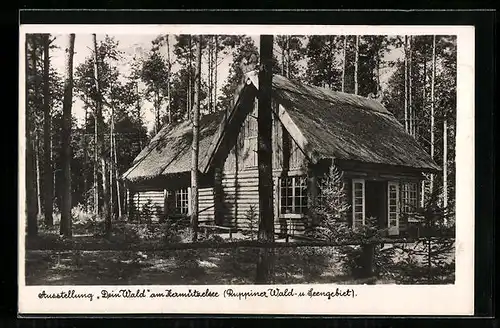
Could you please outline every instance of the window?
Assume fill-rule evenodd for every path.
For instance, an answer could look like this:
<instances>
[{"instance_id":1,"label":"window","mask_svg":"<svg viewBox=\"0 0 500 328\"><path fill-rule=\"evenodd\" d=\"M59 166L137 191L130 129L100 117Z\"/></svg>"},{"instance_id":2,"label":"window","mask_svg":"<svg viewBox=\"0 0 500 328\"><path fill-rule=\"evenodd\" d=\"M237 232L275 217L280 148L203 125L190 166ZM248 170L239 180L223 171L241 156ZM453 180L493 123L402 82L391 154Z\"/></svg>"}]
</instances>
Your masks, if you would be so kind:
<instances>
[{"instance_id":1,"label":"window","mask_svg":"<svg viewBox=\"0 0 500 328\"><path fill-rule=\"evenodd\" d=\"M417 183L411 182L405 182L407 183L402 183L402 196L401 194L402 202L402 212L405 213L414 213L417 206L418 197L417 196Z\"/></svg>"},{"instance_id":2,"label":"window","mask_svg":"<svg viewBox=\"0 0 500 328\"><path fill-rule=\"evenodd\" d=\"M181 214L188 214L189 206L189 199L188 190L187 188L185 189L181 189L176 191L175 194L175 209L176 213Z\"/></svg>"},{"instance_id":3,"label":"window","mask_svg":"<svg viewBox=\"0 0 500 328\"><path fill-rule=\"evenodd\" d=\"M255 106L253 112L249 113L245 121L244 126L244 135L245 165L247 167L256 167L258 164L257 150L258 150L257 144L258 140L257 111Z\"/></svg>"},{"instance_id":4,"label":"window","mask_svg":"<svg viewBox=\"0 0 500 328\"><path fill-rule=\"evenodd\" d=\"M353 218L353 227L365 224L365 181L362 179L353 179L352 184L352 190L353 208L352 212Z\"/></svg>"},{"instance_id":5,"label":"window","mask_svg":"<svg viewBox=\"0 0 500 328\"><path fill-rule=\"evenodd\" d=\"M395 228L399 227L399 184L394 182L389 182L388 185L388 228Z\"/></svg>"},{"instance_id":6,"label":"window","mask_svg":"<svg viewBox=\"0 0 500 328\"><path fill-rule=\"evenodd\" d=\"M292 177L281 178L280 183L280 214L305 214L307 211L307 204L308 200L307 195L307 178L300 176L296 176Z\"/></svg>"}]
</instances>

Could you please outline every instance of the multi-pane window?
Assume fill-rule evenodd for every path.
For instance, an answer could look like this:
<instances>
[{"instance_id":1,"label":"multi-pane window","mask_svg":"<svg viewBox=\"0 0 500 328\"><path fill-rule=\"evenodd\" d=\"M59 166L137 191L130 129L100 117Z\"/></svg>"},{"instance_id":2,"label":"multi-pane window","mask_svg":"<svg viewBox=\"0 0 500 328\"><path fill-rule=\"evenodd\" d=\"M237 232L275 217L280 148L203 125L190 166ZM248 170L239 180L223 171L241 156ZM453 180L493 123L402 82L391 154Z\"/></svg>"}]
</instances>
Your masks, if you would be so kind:
<instances>
[{"instance_id":1,"label":"multi-pane window","mask_svg":"<svg viewBox=\"0 0 500 328\"><path fill-rule=\"evenodd\" d=\"M364 180L360 179L353 179L352 186L352 193L353 207L352 211L353 219L353 227L359 226L365 224L365 185Z\"/></svg>"},{"instance_id":2,"label":"multi-pane window","mask_svg":"<svg viewBox=\"0 0 500 328\"><path fill-rule=\"evenodd\" d=\"M308 201L307 194L307 181L305 177L299 176L292 177L280 178L280 210L281 214L305 214L307 211L307 205Z\"/></svg>"},{"instance_id":3,"label":"multi-pane window","mask_svg":"<svg viewBox=\"0 0 500 328\"><path fill-rule=\"evenodd\" d=\"M189 203L188 198L189 200L188 189L186 188L175 191L175 209L178 214L188 214L189 207Z\"/></svg>"},{"instance_id":4,"label":"multi-pane window","mask_svg":"<svg viewBox=\"0 0 500 328\"><path fill-rule=\"evenodd\" d=\"M389 228L394 227L399 227L399 205L398 207L399 199L399 187L398 183L390 182L388 184L388 224Z\"/></svg>"},{"instance_id":5,"label":"multi-pane window","mask_svg":"<svg viewBox=\"0 0 500 328\"><path fill-rule=\"evenodd\" d=\"M405 182L407 183L402 183L402 190L401 194L402 202L402 212L405 213L414 213L416 208L417 208L418 203L417 188L417 183L411 182Z\"/></svg>"}]
</instances>

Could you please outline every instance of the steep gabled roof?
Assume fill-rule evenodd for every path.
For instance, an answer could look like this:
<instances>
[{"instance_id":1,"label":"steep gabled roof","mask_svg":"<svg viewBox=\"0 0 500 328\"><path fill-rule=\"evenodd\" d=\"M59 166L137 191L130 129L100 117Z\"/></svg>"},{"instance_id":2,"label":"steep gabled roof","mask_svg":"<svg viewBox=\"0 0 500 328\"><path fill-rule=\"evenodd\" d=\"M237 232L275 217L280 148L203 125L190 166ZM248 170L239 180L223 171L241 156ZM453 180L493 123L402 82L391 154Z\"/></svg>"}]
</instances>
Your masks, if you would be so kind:
<instances>
[{"instance_id":1,"label":"steep gabled roof","mask_svg":"<svg viewBox=\"0 0 500 328\"><path fill-rule=\"evenodd\" d=\"M319 158L328 158L363 162L367 163L393 165L410 167L425 170L439 170L440 168L422 148L413 137L406 132L402 124L378 101L355 95L332 91L324 88L307 86L276 75L273 79L273 97L301 132L310 150L302 149ZM258 83L253 77L253 83ZM292 136L294 131L289 131Z\"/></svg>"},{"instance_id":2,"label":"steep gabled roof","mask_svg":"<svg viewBox=\"0 0 500 328\"><path fill-rule=\"evenodd\" d=\"M186 172L191 169L192 124L188 121L177 122L164 126L158 133L133 161L132 167L125 172L122 177L126 180L134 182L152 179L158 176ZM221 112L205 115L200 118L199 168L206 166L203 160L215 133L225 113Z\"/></svg>"},{"instance_id":3,"label":"steep gabled roof","mask_svg":"<svg viewBox=\"0 0 500 328\"><path fill-rule=\"evenodd\" d=\"M306 85L290 80L278 75L273 75L273 98L279 105L277 115L291 135L309 158L316 160L325 158L356 161L375 164L382 164L409 167L427 171L436 171L440 168L421 147L414 138L405 132L404 128L384 106L375 100L359 96ZM125 180L136 181L164 175L186 172L191 169L191 153L192 131L190 122L182 122L165 126L136 158L132 166L123 176ZM248 91L258 89L258 77L256 72L249 72L247 76L247 84L240 88L239 97L227 117L225 111L203 116L200 122L199 170L206 173L210 168L216 151L225 151L220 149L221 141L238 112L248 110L239 105L247 99L257 93Z\"/></svg>"}]
</instances>

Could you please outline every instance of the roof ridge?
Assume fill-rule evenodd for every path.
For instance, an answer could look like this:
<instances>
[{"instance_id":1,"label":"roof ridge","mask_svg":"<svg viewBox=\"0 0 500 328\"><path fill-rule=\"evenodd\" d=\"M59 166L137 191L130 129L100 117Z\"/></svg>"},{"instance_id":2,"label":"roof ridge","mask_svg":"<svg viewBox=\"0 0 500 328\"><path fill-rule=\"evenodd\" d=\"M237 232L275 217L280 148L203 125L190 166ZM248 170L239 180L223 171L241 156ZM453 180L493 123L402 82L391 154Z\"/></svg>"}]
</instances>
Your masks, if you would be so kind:
<instances>
[{"instance_id":1,"label":"roof ridge","mask_svg":"<svg viewBox=\"0 0 500 328\"><path fill-rule=\"evenodd\" d=\"M333 104L338 104L338 101L336 101L329 99L322 98L315 95L307 94L304 93L299 91L288 89L290 88L282 87L276 87L276 89L284 90L284 91L301 95L313 98L320 101L324 101ZM378 114L390 116L395 116L390 111L386 109L386 111L382 111L375 109L367 108L367 106L360 105L356 104L348 103L350 105L357 108L358 109L367 111ZM361 96L357 96L362 98L363 99L368 99L370 98L365 98ZM343 93L347 95L351 95L353 94ZM340 93L336 91L332 91L338 93Z\"/></svg>"},{"instance_id":2,"label":"roof ridge","mask_svg":"<svg viewBox=\"0 0 500 328\"><path fill-rule=\"evenodd\" d=\"M336 103L343 102L357 108L390 116L394 115L378 101L359 95L343 92L332 90L322 87L316 86L306 83L297 81L278 74L273 74L273 86L275 88L314 98L318 100L326 101L330 103ZM308 93L293 89L284 85L280 85L274 78L275 76L285 81L295 85L299 85L301 87L313 89L312 91L316 90L324 95L324 97L320 97L312 92ZM254 70L245 74L255 87L258 89L258 72ZM331 99L334 94L343 98L338 100ZM365 104L356 103L354 99L358 99L360 102L364 102Z\"/></svg>"},{"instance_id":3,"label":"roof ridge","mask_svg":"<svg viewBox=\"0 0 500 328\"><path fill-rule=\"evenodd\" d=\"M331 103L336 103L343 102L357 108L391 116L394 115L389 111L379 102L375 100L359 95L343 92L332 90L322 87L316 86L306 83L299 82L276 74L278 76L286 80L295 85L299 84L303 87L315 89L324 94L327 97L321 97L315 94L302 92L301 90L295 90L284 85L276 85L275 88L298 94L314 98L318 100L325 101ZM345 98L342 100L337 100L331 99L331 94L335 94L339 96ZM353 99L348 98L356 98L362 101L367 103L365 104L355 103ZM374 104L371 108L370 104Z\"/></svg>"}]
</instances>

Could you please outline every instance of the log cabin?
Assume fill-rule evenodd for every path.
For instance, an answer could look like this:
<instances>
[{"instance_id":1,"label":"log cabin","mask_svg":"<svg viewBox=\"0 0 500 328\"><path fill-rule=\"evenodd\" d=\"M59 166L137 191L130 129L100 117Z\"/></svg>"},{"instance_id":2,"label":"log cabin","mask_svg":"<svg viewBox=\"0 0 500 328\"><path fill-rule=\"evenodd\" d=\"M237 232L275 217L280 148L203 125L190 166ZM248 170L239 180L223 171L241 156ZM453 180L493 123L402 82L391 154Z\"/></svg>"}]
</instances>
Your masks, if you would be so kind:
<instances>
[{"instance_id":1,"label":"log cabin","mask_svg":"<svg viewBox=\"0 0 500 328\"><path fill-rule=\"evenodd\" d=\"M386 227L390 235L401 235L407 230L409 213L418 206L420 190L419 185L425 173L437 173L440 169L427 153L384 106L376 100L299 83L274 74L272 84L272 132L275 233L301 234L311 221L308 215L308 205L319 196L318 182L332 164L341 170L349 206L348 221L354 227L365 224L368 217L376 218L381 227ZM253 71L246 74L242 85L237 89L232 108L202 116L200 122L199 165L199 222L243 230L248 226L249 213L258 213L259 202L257 157L258 73ZM155 220L181 219L190 215L190 178L192 129L190 123L184 121L164 126L134 161L131 168L123 174L128 190L131 215L139 215L146 204L153 205Z\"/></svg>"}]
</instances>

